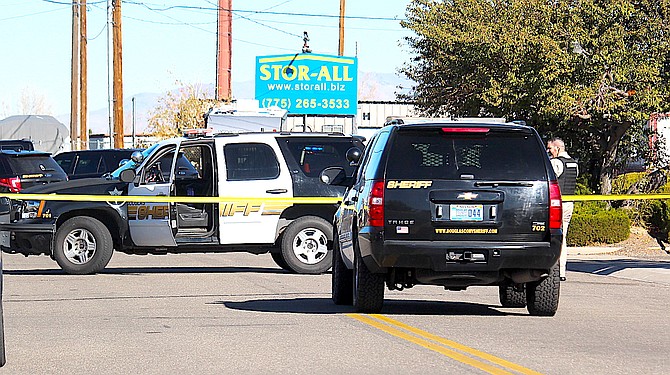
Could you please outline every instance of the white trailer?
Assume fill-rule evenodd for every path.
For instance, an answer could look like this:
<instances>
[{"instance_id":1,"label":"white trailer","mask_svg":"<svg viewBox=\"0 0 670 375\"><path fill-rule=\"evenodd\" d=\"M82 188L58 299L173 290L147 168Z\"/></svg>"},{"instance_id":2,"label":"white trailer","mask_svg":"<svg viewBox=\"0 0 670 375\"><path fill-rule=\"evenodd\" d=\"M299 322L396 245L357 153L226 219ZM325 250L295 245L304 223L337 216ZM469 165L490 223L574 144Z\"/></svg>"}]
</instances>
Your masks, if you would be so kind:
<instances>
[{"instance_id":1,"label":"white trailer","mask_svg":"<svg viewBox=\"0 0 670 375\"><path fill-rule=\"evenodd\" d=\"M257 100L248 100L250 101L239 102L223 105L220 107L214 108L206 114L206 127L218 133L263 132L278 132L286 130L287 111L278 107L260 108Z\"/></svg>"}]
</instances>

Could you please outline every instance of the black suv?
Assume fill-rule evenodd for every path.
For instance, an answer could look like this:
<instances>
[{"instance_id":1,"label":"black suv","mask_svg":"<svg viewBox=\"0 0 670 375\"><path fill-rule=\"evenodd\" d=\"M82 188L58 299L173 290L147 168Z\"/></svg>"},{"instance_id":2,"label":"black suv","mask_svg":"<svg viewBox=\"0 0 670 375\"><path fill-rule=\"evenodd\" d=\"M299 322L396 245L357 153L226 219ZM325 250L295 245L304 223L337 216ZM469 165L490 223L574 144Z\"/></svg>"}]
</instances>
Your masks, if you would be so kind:
<instances>
[{"instance_id":1,"label":"black suv","mask_svg":"<svg viewBox=\"0 0 670 375\"><path fill-rule=\"evenodd\" d=\"M18 192L28 187L67 180L67 175L51 156L50 153L35 151L0 150L0 191L13 193Z\"/></svg>"},{"instance_id":2,"label":"black suv","mask_svg":"<svg viewBox=\"0 0 670 375\"><path fill-rule=\"evenodd\" d=\"M133 152L139 150L135 149L96 149L92 150L84 150L64 152L55 155L54 158L67 174L70 180L77 179L95 177L99 177L106 173L111 172L118 168L121 161L130 159Z\"/></svg>"},{"instance_id":3,"label":"black suv","mask_svg":"<svg viewBox=\"0 0 670 375\"><path fill-rule=\"evenodd\" d=\"M562 237L560 191L540 137L533 128L511 123L444 121L385 126L371 139L363 155L352 153L348 158L359 165L355 176L347 176L343 168L331 167L321 173L322 182L348 186L343 202L335 215L332 296L335 304L352 304L359 312L379 312L384 298L384 283L391 290L400 290L420 284L441 286L449 290L462 290L474 285L499 286L500 303L505 307L527 307L531 315L554 315L558 307L559 293L558 262Z\"/></svg>"}]
</instances>

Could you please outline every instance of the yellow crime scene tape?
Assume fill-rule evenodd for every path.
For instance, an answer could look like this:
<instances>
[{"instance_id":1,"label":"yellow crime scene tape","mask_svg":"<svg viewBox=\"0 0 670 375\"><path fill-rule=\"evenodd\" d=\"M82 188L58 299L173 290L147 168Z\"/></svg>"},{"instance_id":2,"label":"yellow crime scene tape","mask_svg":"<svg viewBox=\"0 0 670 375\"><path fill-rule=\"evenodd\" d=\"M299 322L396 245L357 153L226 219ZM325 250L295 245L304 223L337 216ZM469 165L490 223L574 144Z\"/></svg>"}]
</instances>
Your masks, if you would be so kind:
<instances>
[{"instance_id":1,"label":"yellow crime scene tape","mask_svg":"<svg viewBox=\"0 0 670 375\"><path fill-rule=\"evenodd\" d=\"M629 194L625 195L566 195L562 196L562 201L571 201L575 202L580 201L596 201L631 200L659 199L670 199L670 194Z\"/></svg>"},{"instance_id":2,"label":"yellow crime scene tape","mask_svg":"<svg viewBox=\"0 0 670 375\"><path fill-rule=\"evenodd\" d=\"M203 197L181 196L131 196L109 195L86 195L64 194L31 194L9 193L0 193L0 197L22 200L66 201L111 202L139 202L162 203L219 203L242 202L266 202L281 203L304 204L337 204L343 199L339 197L264 197Z\"/></svg>"},{"instance_id":3,"label":"yellow crime scene tape","mask_svg":"<svg viewBox=\"0 0 670 375\"><path fill-rule=\"evenodd\" d=\"M31 194L9 193L0 193L0 197L22 200L69 201L90 201L103 202L107 201L120 202L141 202L164 203L210 203L233 202L267 202L282 203L305 204L336 204L342 201L342 197L261 197L204 197L182 196L136 196L102 195L58 194ZM574 202L585 201L641 200L650 199L670 199L670 194L628 194L626 195L566 195L562 196L563 201L570 201Z\"/></svg>"}]
</instances>

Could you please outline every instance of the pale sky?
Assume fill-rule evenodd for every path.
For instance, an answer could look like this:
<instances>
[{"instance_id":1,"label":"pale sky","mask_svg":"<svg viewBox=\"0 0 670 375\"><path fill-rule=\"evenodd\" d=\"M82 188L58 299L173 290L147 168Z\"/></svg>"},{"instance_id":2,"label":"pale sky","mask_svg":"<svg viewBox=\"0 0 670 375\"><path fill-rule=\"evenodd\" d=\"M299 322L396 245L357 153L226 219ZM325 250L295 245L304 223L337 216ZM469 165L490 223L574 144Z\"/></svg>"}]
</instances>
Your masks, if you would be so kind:
<instances>
[{"instance_id":1,"label":"pale sky","mask_svg":"<svg viewBox=\"0 0 670 375\"><path fill-rule=\"evenodd\" d=\"M192 84L215 84L216 74L216 16L217 0L124 1L122 5L123 54L123 84L124 98L144 92L163 93L178 86L177 81ZM71 48L72 3L65 0L0 0L0 52L0 119L17 113L22 92L42 96L54 116L70 112ZM297 53L301 51L303 30L309 33L311 47L314 53L337 55L339 0L233 0L233 82L254 81L255 56ZM359 56L359 72L393 73L411 58L402 38L411 34L400 26L399 20L404 19L408 0L348 0L346 4L345 56ZM106 0L88 0L88 98L90 110L106 108L108 99L107 77L108 73L107 61Z\"/></svg>"}]
</instances>

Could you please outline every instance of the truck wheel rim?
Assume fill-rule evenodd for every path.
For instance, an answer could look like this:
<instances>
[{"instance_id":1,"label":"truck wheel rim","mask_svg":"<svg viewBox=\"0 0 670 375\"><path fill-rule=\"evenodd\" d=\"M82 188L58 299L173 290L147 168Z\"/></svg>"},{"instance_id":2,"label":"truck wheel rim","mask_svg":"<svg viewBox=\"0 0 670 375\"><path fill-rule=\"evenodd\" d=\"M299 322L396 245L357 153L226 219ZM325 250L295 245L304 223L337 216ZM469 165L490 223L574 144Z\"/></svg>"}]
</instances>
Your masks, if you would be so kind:
<instances>
[{"instance_id":1,"label":"truck wheel rim","mask_svg":"<svg viewBox=\"0 0 670 375\"><path fill-rule=\"evenodd\" d=\"M317 264L325 258L328 252L327 244L328 240L325 234L317 228L305 228L296 235L293 241L293 251L298 260L303 263L310 265Z\"/></svg>"},{"instance_id":2,"label":"truck wheel rim","mask_svg":"<svg viewBox=\"0 0 670 375\"><path fill-rule=\"evenodd\" d=\"M87 263L94 255L96 251L96 240L93 234L88 230L80 228L71 231L66 237L63 244L64 254L67 260L74 264L82 265Z\"/></svg>"}]
</instances>

